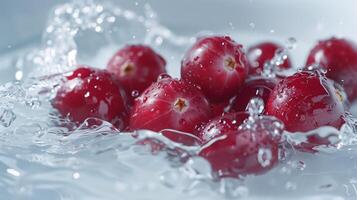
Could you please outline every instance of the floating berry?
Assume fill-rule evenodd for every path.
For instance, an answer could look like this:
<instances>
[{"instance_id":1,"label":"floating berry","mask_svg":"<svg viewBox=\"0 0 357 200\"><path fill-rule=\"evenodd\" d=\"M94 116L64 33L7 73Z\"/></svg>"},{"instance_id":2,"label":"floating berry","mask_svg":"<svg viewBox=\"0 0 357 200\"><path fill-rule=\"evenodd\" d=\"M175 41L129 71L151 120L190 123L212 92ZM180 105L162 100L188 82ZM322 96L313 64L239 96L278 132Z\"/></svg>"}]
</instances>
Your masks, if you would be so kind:
<instances>
[{"instance_id":1,"label":"floating berry","mask_svg":"<svg viewBox=\"0 0 357 200\"><path fill-rule=\"evenodd\" d=\"M332 81L328 79L319 72L303 71L305 72L299 72L282 80L274 89L271 93L266 108L266 113L276 117L284 123L288 132L307 132L323 126L332 126L339 129L344 122L343 118L344 110L343 100L338 90L335 89ZM309 144L302 145L310 148L317 145L326 144L326 139L312 135L308 137Z\"/></svg>"},{"instance_id":2,"label":"floating berry","mask_svg":"<svg viewBox=\"0 0 357 200\"><path fill-rule=\"evenodd\" d=\"M133 130L142 129L146 129L158 132L165 129L172 129L189 133L196 133L196 128L200 123L208 121L211 115L208 101L200 91L195 87L181 80L166 77L159 80L144 91L140 97L136 99L130 122L130 128Z\"/></svg>"},{"instance_id":3,"label":"floating berry","mask_svg":"<svg viewBox=\"0 0 357 200\"><path fill-rule=\"evenodd\" d=\"M324 68L326 72L326 76L340 84L344 87L348 97L351 102L357 99L357 46L351 41L344 39L340 39L332 37L332 38L325 40L319 42L311 51L307 59L306 65L308 66L316 64Z\"/></svg>"},{"instance_id":4,"label":"floating berry","mask_svg":"<svg viewBox=\"0 0 357 200\"><path fill-rule=\"evenodd\" d=\"M284 122L287 130L291 132L301 131L303 132L312 130L322 126L332 126L338 129L345 122L342 118L344 111L343 102L338 90L333 86L333 82L327 79L318 72L299 72L279 82L270 95L266 109L266 113L276 117Z\"/></svg>"},{"instance_id":5,"label":"floating berry","mask_svg":"<svg viewBox=\"0 0 357 200\"><path fill-rule=\"evenodd\" d=\"M64 83L58 91L53 101L53 105L59 112L63 116L67 116L72 120L80 123L88 118L93 117L108 121L121 130L123 130L127 125L128 113L126 105L127 101L125 93L118 81L112 74L104 70L95 69L87 67L81 67L66 75L66 79Z\"/></svg>"},{"instance_id":6,"label":"floating berry","mask_svg":"<svg viewBox=\"0 0 357 200\"><path fill-rule=\"evenodd\" d=\"M277 81L274 79L262 77L253 77L249 79L248 79L242 87L241 89L230 105L230 110L233 111L238 112L245 111L249 102L252 98L260 98L265 102L265 106L271 92L274 88L275 86Z\"/></svg>"},{"instance_id":7,"label":"floating berry","mask_svg":"<svg viewBox=\"0 0 357 200\"><path fill-rule=\"evenodd\" d=\"M238 44L229 37L211 36L213 37L208 37L200 38L186 54L182 60L181 71L181 78L201 88L204 94L213 102L220 102L224 100L227 100L234 95L244 82L246 77L248 68L247 65L246 57L242 49L242 45Z\"/></svg>"},{"instance_id":8,"label":"floating berry","mask_svg":"<svg viewBox=\"0 0 357 200\"><path fill-rule=\"evenodd\" d=\"M247 54L248 61L249 65L249 74L254 75L261 75L264 69L264 67L265 63L270 61L270 60L274 58L275 55L278 50L284 48L279 45L275 43L271 42L264 42L253 46L248 49ZM291 63L289 58L286 58L282 64L278 65L279 68L283 69L287 69L291 68Z\"/></svg>"},{"instance_id":9,"label":"floating berry","mask_svg":"<svg viewBox=\"0 0 357 200\"><path fill-rule=\"evenodd\" d=\"M248 114L242 112L240 113L226 113L223 115L210 120L210 122L206 124L204 128L200 131L199 135L200 139L204 142L207 142L216 137L224 135L229 132L236 131L238 131L238 128L248 116Z\"/></svg>"},{"instance_id":10,"label":"floating berry","mask_svg":"<svg viewBox=\"0 0 357 200\"><path fill-rule=\"evenodd\" d=\"M163 58L148 46L140 45L128 45L116 52L114 56L110 60L107 66L108 71L114 73L119 80L121 84L125 87L129 95L134 98L140 95L140 93L156 81L159 75L166 72L165 68L166 62Z\"/></svg>"},{"instance_id":11,"label":"floating berry","mask_svg":"<svg viewBox=\"0 0 357 200\"><path fill-rule=\"evenodd\" d=\"M206 143L200 152L199 155L207 159L210 163L216 175L220 177L237 177L249 174L260 174L269 170L278 163L279 147L279 143L282 130L282 124L274 118L270 117L262 117L251 115L237 129L237 126L231 123L231 119L227 119L221 118L222 122L215 120L212 125L208 125L206 131L205 136L214 136L214 139ZM211 134L210 126L218 132ZM240 117L245 117L244 115Z\"/></svg>"}]
</instances>

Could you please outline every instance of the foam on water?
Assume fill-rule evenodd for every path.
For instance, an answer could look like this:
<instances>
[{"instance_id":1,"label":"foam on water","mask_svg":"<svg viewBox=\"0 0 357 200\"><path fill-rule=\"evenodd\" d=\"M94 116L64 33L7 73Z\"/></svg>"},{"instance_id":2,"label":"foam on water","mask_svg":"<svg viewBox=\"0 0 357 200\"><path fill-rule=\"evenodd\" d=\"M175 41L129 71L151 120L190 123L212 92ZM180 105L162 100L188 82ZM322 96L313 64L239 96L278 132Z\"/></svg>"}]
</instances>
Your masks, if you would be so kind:
<instances>
[{"instance_id":1,"label":"foam on water","mask_svg":"<svg viewBox=\"0 0 357 200\"><path fill-rule=\"evenodd\" d=\"M52 109L50 101L61 81L61 73L71 70L78 62L104 68L109 57L121 46L127 43L144 43L152 46L167 58L169 73L178 77L181 56L186 48L194 41L191 37L178 36L160 24L149 5L144 5L145 12L141 15L132 11L106 3L102 4L91 0L84 0L62 5L53 10L44 33L42 45L18 59L15 77L17 81L0 86L0 199L59 199L63 200L92 199L191 199L204 200L229 198L260 199L310 199L339 200L357 197L356 155L357 155L356 119L346 113L347 124L339 130L326 127L313 131L323 135L330 134L338 137L333 147L323 147L318 154L308 154L295 151L288 143L282 142L281 163L268 174L257 176L249 176L242 179L232 179L226 178L219 181L212 179L210 163L196 155L200 146L185 146L172 142L160 134L147 131L138 131L134 133L120 133L107 122L96 119L95 127L86 122L77 127L67 119L59 118L56 111ZM254 127L261 111L260 100L255 100L249 109L253 122L248 122L244 128ZM253 41L266 36L232 32L233 37L237 34L242 42ZM261 122L260 126L271 127L270 132L274 133L282 128L280 124L269 119ZM298 134L285 133L283 139L292 142L303 142L306 138ZM260 164L268 165L270 152L262 148L258 153ZM288 45L287 49L277 54L273 64L281 61L292 48ZM149 140L149 145L136 145ZM295 43L292 38L289 43Z\"/></svg>"}]
</instances>

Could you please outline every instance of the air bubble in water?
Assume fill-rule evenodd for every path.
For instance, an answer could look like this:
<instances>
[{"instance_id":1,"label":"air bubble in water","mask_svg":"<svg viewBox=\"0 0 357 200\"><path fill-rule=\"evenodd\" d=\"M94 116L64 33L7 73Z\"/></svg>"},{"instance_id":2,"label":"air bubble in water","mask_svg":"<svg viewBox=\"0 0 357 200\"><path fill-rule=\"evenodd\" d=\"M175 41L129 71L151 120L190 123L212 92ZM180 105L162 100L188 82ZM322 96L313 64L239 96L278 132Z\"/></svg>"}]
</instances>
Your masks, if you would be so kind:
<instances>
[{"instance_id":1,"label":"air bubble in water","mask_svg":"<svg viewBox=\"0 0 357 200\"><path fill-rule=\"evenodd\" d=\"M169 171L168 172L164 172L160 177L161 182L166 186L172 188L173 188L178 184L178 180L179 180L181 176L177 172Z\"/></svg>"},{"instance_id":2,"label":"air bubble in water","mask_svg":"<svg viewBox=\"0 0 357 200\"><path fill-rule=\"evenodd\" d=\"M28 100L27 99L25 104L31 108L34 109L38 109L41 105L41 101L36 97L30 97Z\"/></svg>"},{"instance_id":3,"label":"air bubble in water","mask_svg":"<svg viewBox=\"0 0 357 200\"><path fill-rule=\"evenodd\" d=\"M290 190L296 190L297 188L297 187L296 183L295 183L288 181L287 183L286 181L285 188L285 189Z\"/></svg>"},{"instance_id":4,"label":"air bubble in water","mask_svg":"<svg viewBox=\"0 0 357 200\"><path fill-rule=\"evenodd\" d=\"M259 164L263 167L267 167L270 166L272 157L272 153L270 149L260 148L258 151L257 157L258 159Z\"/></svg>"},{"instance_id":5,"label":"air bubble in water","mask_svg":"<svg viewBox=\"0 0 357 200\"><path fill-rule=\"evenodd\" d=\"M249 194L249 189L245 186L243 185L241 180L237 179L229 178L225 178L220 181L220 185L219 192L223 194L228 197L233 198L231 197L238 198L246 198Z\"/></svg>"},{"instance_id":6,"label":"air bubble in water","mask_svg":"<svg viewBox=\"0 0 357 200\"><path fill-rule=\"evenodd\" d=\"M9 127L16 118L16 115L15 114L11 109L5 108L0 107L0 124L5 127Z\"/></svg>"},{"instance_id":7,"label":"air bubble in water","mask_svg":"<svg viewBox=\"0 0 357 200\"><path fill-rule=\"evenodd\" d=\"M187 172L189 177L194 178L204 177L208 178L211 177L211 170L212 170L210 165L209 162L201 157L193 157L189 159L188 160L185 164L186 172Z\"/></svg>"}]
</instances>

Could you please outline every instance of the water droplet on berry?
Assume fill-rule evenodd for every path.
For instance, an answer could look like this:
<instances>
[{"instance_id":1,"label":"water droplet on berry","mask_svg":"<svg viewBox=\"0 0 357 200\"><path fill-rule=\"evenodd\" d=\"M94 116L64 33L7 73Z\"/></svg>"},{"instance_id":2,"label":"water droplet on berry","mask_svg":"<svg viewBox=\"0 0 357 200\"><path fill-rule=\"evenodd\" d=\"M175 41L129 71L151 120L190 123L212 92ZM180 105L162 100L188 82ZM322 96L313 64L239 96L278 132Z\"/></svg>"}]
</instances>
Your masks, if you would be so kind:
<instances>
[{"instance_id":1,"label":"water droplet on berry","mask_svg":"<svg viewBox=\"0 0 357 200\"><path fill-rule=\"evenodd\" d=\"M264 111L264 101L260 98L252 98L248 104L246 109L250 115L251 116L256 116L260 114Z\"/></svg>"},{"instance_id":2,"label":"water droplet on berry","mask_svg":"<svg viewBox=\"0 0 357 200\"><path fill-rule=\"evenodd\" d=\"M131 95L132 97L137 98L140 94L141 93L137 90L133 90L131 93Z\"/></svg>"},{"instance_id":3,"label":"water droplet on berry","mask_svg":"<svg viewBox=\"0 0 357 200\"><path fill-rule=\"evenodd\" d=\"M270 149L262 148L261 147L258 151L258 155L257 156L259 164L263 167L267 167L270 166L272 158L272 153Z\"/></svg>"},{"instance_id":4,"label":"water droplet on berry","mask_svg":"<svg viewBox=\"0 0 357 200\"><path fill-rule=\"evenodd\" d=\"M160 74L157 79L157 81L159 81L163 79L168 79L172 77L168 74L164 73L162 74Z\"/></svg>"}]
</instances>

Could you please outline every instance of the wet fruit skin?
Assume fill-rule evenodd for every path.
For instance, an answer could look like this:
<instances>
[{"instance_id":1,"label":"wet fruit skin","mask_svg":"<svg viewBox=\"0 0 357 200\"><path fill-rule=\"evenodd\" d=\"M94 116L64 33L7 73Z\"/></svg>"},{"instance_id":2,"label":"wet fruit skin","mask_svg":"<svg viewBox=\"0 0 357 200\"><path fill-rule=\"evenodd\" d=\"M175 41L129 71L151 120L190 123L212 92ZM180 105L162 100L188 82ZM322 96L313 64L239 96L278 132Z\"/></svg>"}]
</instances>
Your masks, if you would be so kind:
<instances>
[{"instance_id":1,"label":"wet fruit skin","mask_svg":"<svg viewBox=\"0 0 357 200\"><path fill-rule=\"evenodd\" d=\"M311 50L307 59L306 65L318 64L325 68L327 72L326 76L340 84L344 87L348 97L351 102L357 100L357 45L350 41L333 37L328 39L321 41Z\"/></svg>"},{"instance_id":2,"label":"wet fruit skin","mask_svg":"<svg viewBox=\"0 0 357 200\"><path fill-rule=\"evenodd\" d=\"M200 123L208 121L211 115L208 101L200 91L195 87L182 80L174 79L166 76L165 78L161 79L154 83L142 93L142 95L135 100L135 105L134 105L130 121L130 128L133 130L146 129L158 132L165 129L172 129L189 133L196 133L196 128Z\"/></svg>"},{"instance_id":3,"label":"wet fruit skin","mask_svg":"<svg viewBox=\"0 0 357 200\"><path fill-rule=\"evenodd\" d=\"M214 138L221 136L229 132L231 132L238 131L238 127L242 124L244 120L248 118L248 114L243 112L238 112L234 113L226 113L221 116L216 117L209 121L199 133L198 136L203 142L207 142Z\"/></svg>"},{"instance_id":4,"label":"wet fruit skin","mask_svg":"<svg viewBox=\"0 0 357 200\"><path fill-rule=\"evenodd\" d=\"M245 54L242 49L242 45L237 43L227 36L212 36L208 37L199 38L197 42L186 52L181 64L181 78L201 88L204 94L208 97L211 102L220 102L224 100L228 100L241 86L243 84L246 77L248 68Z\"/></svg>"},{"instance_id":5,"label":"wet fruit skin","mask_svg":"<svg viewBox=\"0 0 357 200\"><path fill-rule=\"evenodd\" d=\"M266 108L266 114L274 116L282 121L285 125L287 131L294 132L304 132L312 130L322 126L332 126L339 129L344 122L343 118L344 108L342 100L338 94L338 92L334 87L332 81L326 78L316 71L312 72L308 71L299 72L280 81L271 93Z\"/></svg>"},{"instance_id":6,"label":"wet fruit skin","mask_svg":"<svg viewBox=\"0 0 357 200\"><path fill-rule=\"evenodd\" d=\"M263 42L258 44L257 44L249 48L247 52L247 56L249 65L249 74L252 75L261 75L264 68L264 64L268 61L269 61L274 57L277 50L283 47L275 43L271 42ZM287 58L284 62L284 63L278 66L279 68L283 69L287 69L291 68L291 63L289 58Z\"/></svg>"},{"instance_id":7,"label":"wet fruit skin","mask_svg":"<svg viewBox=\"0 0 357 200\"><path fill-rule=\"evenodd\" d=\"M278 163L278 158L279 144L277 140L273 139L269 133L263 130L254 131L247 129L241 130L229 131L208 146L206 146L200 151L199 155L207 159L211 164L213 170L217 173L219 177L237 177L249 174L261 174L268 171ZM262 155L264 155L263 157L269 160L266 164L262 165L258 158L262 152L270 152ZM266 158L268 154L271 158Z\"/></svg>"},{"instance_id":8,"label":"wet fruit skin","mask_svg":"<svg viewBox=\"0 0 357 200\"><path fill-rule=\"evenodd\" d=\"M147 46L143 45L128 45L115 53L108 63L107 66L108 71L114 73L120 82L126 89L130 97L136 90L137 96L154 82L156 81L159 75L166 72L165 66L166 62L163 57L155 52L154 50Z\"/></svg>"},{"instance_id":9,"label":"wet fruit skin","mask_svg":"<svg viewBox=\"0 0 357 200\"><path fill-rule=\"evenodd\" d=\"M110 73L104 70L101 70L88 67L81 67L66 75L65 76L65 81L58 91L52 103L62 116L67 116L72 120L80 123L89 117L93 117L108 121L121 130L123 130L128 124L128 115L127 100L125 92L116 78Z\"/></svg>"},{"instance_id":10,"label":"wet fruit skin","mask_svg":"<svg viewBox=\"0 0 357 200\"><path fill-rule=\"evenodd\" d=\"M267 78L259 76L255 76L257 77L252 77L248 79L239 91L236 96L232 102L230 106L230 111L240 112L241 111L245 111L248 104L251 99L255 97L258 97L262 99L266 105L268 99L271 92L274 88L277 83L276 79Z\"/></svg>"}]
</instances>

